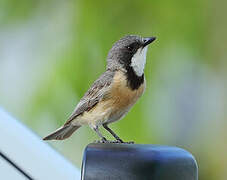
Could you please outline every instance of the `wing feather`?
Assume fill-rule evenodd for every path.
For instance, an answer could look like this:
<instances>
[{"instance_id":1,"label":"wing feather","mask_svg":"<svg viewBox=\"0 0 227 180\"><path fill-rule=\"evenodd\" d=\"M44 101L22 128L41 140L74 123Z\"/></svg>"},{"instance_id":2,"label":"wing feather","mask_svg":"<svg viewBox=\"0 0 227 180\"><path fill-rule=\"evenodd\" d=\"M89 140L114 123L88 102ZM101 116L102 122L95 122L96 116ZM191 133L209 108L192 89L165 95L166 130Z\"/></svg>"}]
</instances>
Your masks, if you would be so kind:
<instances>
[{"instance_id":1,"label":"wing feather","mask_svg":"<svg viewBox=\"0 0 227 180\"><path fill-rule=\"evenodd\" d=\"M82 114L83 112L88 111L94 107L99 101L108 96L105 96L109 93L110 85L112 81L114 74L114 72L108 70L99 77L93 84L88 91L87 91L78 104L69 118L65 124L66 125L68 124L74 119L78 116Z\"/></svg>"}]
</instances>

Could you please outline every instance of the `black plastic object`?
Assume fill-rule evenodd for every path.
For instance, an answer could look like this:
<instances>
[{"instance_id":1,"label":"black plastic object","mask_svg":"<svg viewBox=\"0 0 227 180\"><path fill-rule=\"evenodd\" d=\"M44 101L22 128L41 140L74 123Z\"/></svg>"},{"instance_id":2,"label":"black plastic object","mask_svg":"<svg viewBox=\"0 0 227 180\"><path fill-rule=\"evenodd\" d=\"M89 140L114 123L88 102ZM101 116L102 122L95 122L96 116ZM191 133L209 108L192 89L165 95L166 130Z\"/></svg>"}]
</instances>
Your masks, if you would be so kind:
<instances>
[{"instance_id":1,"label":"black plastic object","mask_svg":"<svg viewBox=\"0 0 227 180\"><path fill-rule=\"evenodd\" d=\"M173 147L154 145L126 144L112 144L92 143L87 146L85 150L83 159L81 177L82 180L198 180L198 170L196 161L192 155L184 149Z\"/></svg>"}]
</instances>

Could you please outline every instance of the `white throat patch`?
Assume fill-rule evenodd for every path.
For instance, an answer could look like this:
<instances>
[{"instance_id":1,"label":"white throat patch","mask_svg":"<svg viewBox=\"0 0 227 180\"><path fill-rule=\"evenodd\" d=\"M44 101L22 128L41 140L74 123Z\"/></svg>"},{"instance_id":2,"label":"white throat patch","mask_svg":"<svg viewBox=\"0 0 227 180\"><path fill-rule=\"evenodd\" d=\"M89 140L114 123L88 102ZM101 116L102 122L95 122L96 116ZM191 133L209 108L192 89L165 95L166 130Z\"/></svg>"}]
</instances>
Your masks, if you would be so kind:
<instances>
[{"instance_id":1,"label":"white throat patch","mask_svg":"<svg viewBox=\"0 0 227 180\"><path fill-rule=\"evenodd\" d=\"M146 58L147 50L148 47L143 47L145 48L139 48L132 58L131 60L131 64L130 65L133 69L135 72L137 76L141 76L143 75L146 62Z\"/></svg>"}]
</instances>

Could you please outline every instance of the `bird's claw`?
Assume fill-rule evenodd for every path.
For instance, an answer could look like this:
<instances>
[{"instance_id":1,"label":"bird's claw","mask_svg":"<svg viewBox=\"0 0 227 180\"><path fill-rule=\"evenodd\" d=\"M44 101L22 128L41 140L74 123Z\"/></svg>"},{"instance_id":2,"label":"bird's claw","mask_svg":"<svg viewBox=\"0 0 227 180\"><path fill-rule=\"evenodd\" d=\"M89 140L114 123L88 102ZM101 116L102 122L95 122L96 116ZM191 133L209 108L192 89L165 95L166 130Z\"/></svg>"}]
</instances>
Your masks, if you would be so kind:
<instances>
[{"instance_id":1,"label":"bird's claw","mask_svg":"<svg viewBox=\"0 0 227 180\"><path fill-rule=\"evenodd\" d=\"M133 141L125 142L121 140L116 140L112 141L104 139L99 139L101 140L95 140L94 143L107 143L120 144L134 144L134 142Z\"/></svg>"},{"instance_id":2,"label":"bird's claw","mask_svg":"<svg viewBox=\"0 0 227 180\"><path fill-rule=\"evenodd\" d=\"M105 139L101 139L99 140L95 140L94 143L107 143L109 141Z\"/></svg>"},{"instance_id":3,"label":"bird's claw","mask_svg":"<svg viewBox=\"0 0 227 180\"><path fill-rule=\"evenodd\" d=\"M100 139L102 140L95 140L94 143L121 143L117 141L112 141L106 140Z\"/></svg>"},{"instance_id":4,"label":"bird's claw","mask_svg":"<svg viewBox=\"0 0 227 180\"><path fill-rule=\"evenodd\" d=\"M116 143L123 144L134 144L134 142L133 141L125 142L119 138L119 139L116 140Z\"/></svg>"},{"instance_id":5,"label":"bird's claw","mask_svg":"<svg viewBox=\"0 0 227 180\"><path fill-rule=\"evenodd\" d=\"M128 142L122 142L125 144L134 144L134 141L130 141Z\"/></svg>"}]
</instances>

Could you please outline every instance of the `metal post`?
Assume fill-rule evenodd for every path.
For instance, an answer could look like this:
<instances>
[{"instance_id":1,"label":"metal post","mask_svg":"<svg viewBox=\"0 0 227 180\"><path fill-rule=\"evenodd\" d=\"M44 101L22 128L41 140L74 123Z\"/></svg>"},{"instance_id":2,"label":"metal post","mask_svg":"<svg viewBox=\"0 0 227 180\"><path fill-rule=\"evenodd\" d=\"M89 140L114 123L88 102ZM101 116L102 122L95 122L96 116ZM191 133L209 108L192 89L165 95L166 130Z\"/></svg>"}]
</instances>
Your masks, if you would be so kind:
<instances>
[{"instance_id":1,"label":"metal post","mask_svg":"<svg viewBox=\"0 0 227 180\"><path fill-rule=\"evenodd\" d=\"M198 171L197 164L195 159L190 153L183 149L176 147L153 145L127 144L108 144L94 143L89 145L85 148L83 160L82 167L81 179L84 180L198 180Z\"/></svg>"}]
</instances>

